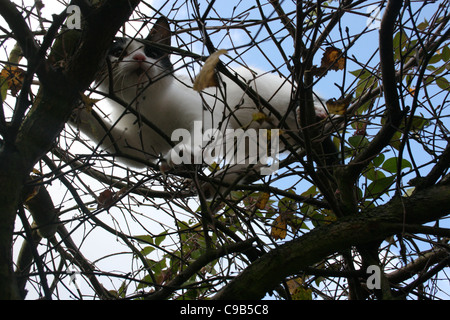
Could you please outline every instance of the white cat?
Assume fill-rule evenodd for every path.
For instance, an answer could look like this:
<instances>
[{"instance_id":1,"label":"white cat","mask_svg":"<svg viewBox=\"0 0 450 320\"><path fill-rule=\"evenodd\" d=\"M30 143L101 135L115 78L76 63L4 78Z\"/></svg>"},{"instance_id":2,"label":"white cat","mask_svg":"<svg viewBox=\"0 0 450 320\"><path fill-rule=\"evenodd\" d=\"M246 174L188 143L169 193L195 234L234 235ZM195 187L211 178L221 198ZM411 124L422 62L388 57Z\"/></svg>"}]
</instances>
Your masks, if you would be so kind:
<instances>
[{"instance_id":1,"label":"white cat","mask_svg":"<svg viewBox=\"0 0 450 320\"><path fill-rule=\"evenodd\" d=\"M109 110L102 126L92 115L85 111L80 112L78 127L96 143L101 143L103 149L116 153L118 148L125 164L137 167L144 165L139 160L158 162L164 167L179 164L180 159L185 162L201 160L205 146L216 146L220 142L228 142L237 140L233 130L260 132L259 129L275 129L280 125L277 117L261 104L257 105L235 82L224 76L220 88L207 88L201 93L194 91L187 78L174 74L168 53L151 44L129 39L117 39L111 47L108 57L110 63L104 67L98 81L100 90L109 96ZM291 103L292 85L278 75L242 68L233 71L243 81L273 107L281 116L285 116ZM155 24L146 40L170 46L171 33L168 21L162 17ZM296 108L292 108L283 126L283 132L298 130L296 115ZM249 165L238 163L224 177L225 182L229 183ZM216 140L212 142L206 135L199 137L199 125L204 132L210 129L221 129L217 132ZM323 118L327 115L322 103L318 101L315 104L316 115ZM181 133L182 141L173 141L173 133ZM253 141L243 149L247 152L258 142ZM264 115L263 119L255 120L255 114ZM230 155L231 150L227 144L227 150L222 155ZM257 163L259 167L266 163ZM217 139L219 135L223 140Z\"/></svg>"}]
</instances>

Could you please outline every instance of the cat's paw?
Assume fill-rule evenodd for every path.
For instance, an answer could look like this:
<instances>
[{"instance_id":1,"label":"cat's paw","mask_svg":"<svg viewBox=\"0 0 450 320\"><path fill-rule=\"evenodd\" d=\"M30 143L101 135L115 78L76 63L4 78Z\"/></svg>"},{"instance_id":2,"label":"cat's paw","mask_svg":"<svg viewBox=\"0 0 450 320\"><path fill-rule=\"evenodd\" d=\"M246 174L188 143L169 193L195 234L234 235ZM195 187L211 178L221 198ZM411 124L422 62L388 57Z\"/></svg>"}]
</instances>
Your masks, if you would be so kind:
<instances>
[{"instance_id":1,"label":"cat's paw","mask_svg":"<svg viewBox=\"0 0 450 320\"><path fill-rule=\"evenodd\" d=\"M316 117L320 119L324 119L327 118L328 114L327 110L322 106L317 106L316 104L314 110L315 108Z\"/></svg>"},{"instance_id":2,"label":"cat's paw","mask_svg":"<svg viewBox=\"0 0 450 320\"><path fill-rule=\"evenodd\" d=\"M173 169L173 166L168 162L164 160L159 163L159 168L161 172L161 173L165 175L165 174Z\"/></svg>"}]
</instances>

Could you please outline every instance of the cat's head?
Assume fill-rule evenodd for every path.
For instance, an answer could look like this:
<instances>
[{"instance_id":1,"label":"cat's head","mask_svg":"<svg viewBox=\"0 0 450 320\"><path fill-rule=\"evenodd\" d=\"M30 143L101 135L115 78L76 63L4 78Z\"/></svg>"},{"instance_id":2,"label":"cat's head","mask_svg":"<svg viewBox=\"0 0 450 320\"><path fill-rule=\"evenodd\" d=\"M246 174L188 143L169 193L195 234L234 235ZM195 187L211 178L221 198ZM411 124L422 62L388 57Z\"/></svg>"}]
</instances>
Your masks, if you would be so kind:
<instances>
[{"instance_id":1,"label":"cat's head","mask_svg":"<svg viewBox=\"0 0 450 320\"><path fill-rule=\"evenodd\" d=\"M120 94L124 91L135 90L137 85L141 85L145 86L146 84L156 82L172 74L173 66L170 60L168 51L156 46L159 44L170 46L171 40L171 36L170 25L165 17L160 17L152 28L148 36L144 39L116 38L110 48L108 55L109 62L103 68L98 81L104 91L109 92L111 83L113 86L113 91Z\"/></svg>"}]
</instances>

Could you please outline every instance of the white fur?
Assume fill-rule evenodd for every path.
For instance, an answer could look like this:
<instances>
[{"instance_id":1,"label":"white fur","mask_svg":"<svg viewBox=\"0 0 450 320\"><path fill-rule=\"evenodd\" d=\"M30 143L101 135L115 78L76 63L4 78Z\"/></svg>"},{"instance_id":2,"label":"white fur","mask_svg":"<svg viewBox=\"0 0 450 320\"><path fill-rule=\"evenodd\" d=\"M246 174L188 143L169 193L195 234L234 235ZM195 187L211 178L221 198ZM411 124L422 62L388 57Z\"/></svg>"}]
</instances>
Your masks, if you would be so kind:
<instances>
[{"instance_id":1,"label":"white fur","mask_svg":"<svg viewBox=\"0 0 450 320\"><path fill-rule=\"evenodd\" d=\"M108 76L100 82L99 90L107 94L112 90L117 97L124 101L124 105L108 99L108 108L101 106L103 113L108 114L104 121L121 153L139 159L155 161L162 156L171 164L171 146L165 139L133 114L128 112L126 108L132 108L163 131L170 138L174 130L182 128L192 132L194 121L202 121L205 128L218 128L220 122L224 124L220 129L257 128L276 128L279 120L266 109L261 109L262 105L257 106L249 96L233 81L224 76L220 77L224 83L220 88L210 88L199 93L179 81L181 76L169 74L162 67L160 61L145 56L143 45L137 41L131 41L128 46L128 54L119 63L116 59L111 62L113 69L113 88L110 88ZM233 71L255 91L282 115L286 113L291 102L292 86L284 79L274 74L242 68ZM80 115L81 123L79 128L97 143L103 138L103 148L113 153L112 142L105 135L105 130L84 110ZM188 141L183 141L186 145L186 150L197 156L204 146L193 145ZM271 120L260 123L252 120L253 115L262 110ZM287 119L287 126L292 130L298 129L294 111ZM320 103L315 103L316 112L320 117L327 113ZM138 162L124 160L126 164L136 167L143 166ZM213 113L205 112L205 108L215 111Z\"/></svg>"}]
</instances>

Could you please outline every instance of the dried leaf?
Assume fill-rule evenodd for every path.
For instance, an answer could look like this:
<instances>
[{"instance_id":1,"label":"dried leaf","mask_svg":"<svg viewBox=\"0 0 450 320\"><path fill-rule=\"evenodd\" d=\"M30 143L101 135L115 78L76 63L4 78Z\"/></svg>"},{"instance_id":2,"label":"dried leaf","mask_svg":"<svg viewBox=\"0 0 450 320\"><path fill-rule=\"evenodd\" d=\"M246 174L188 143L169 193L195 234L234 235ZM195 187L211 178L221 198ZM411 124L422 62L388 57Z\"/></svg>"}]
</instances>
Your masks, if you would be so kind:
<instances>
[{"instance_id":1,"label":"dried leaf","mask_svg":"<svg viewBox=\"0 0 450 320\"><path fill-rule=\"evenodd\" d=\"M14 97L22 87L23 82L25 75L25 71L21 69L16 66L11 65L7 65L0 73L0 80L2 84L4 80L5 82L6 80L7 87L11 92L11 93Z\"/></svg>"},{"instance_id":2,"label":"dried leaf","mask_svg":"<svg viewBox=\"0 0 450 320\"><path fill-rule=\"evenodd\" d=\"M286 282L287 285L289 289L289 292L292 294L294 290L298 287L303 284L303 279L300 277L292 279L291 279Z\"/></svg>"},{"instance_id":3,"label":"dried leaf","mask_svg":"<svg viewBox=\"0 0 450 320\"><path fill-rule=\"evenodd\" d=\"M288 197L284 197L279 201L278 206L280 213L281 217L282 216L286 219L291 218L292 214L297 210L298 206L296 201Z\"/></svg>"},{"instance_id":4,"label":"dried leaf","mask_svg":"<svg viewBox=\"0 0 450 320\"><path fill-rule=\"evenodd\" d=\"M298 278L287 281L287 283L292 300L311 300L312 298L312 290L305 285L304 282L302 278Z\"/></svg>"},{"instance_id":5,"label":"dried leaf","mask_svg":"<svg viewBox=\"0 0 450 320\"><path fill-rule=\"evenodd\" d=\"M272 134L272 129L267 129L267 142L269 143L271 142ZM280 136L284 134L284 131L281 129L273 129L276 130L274 133L275 134L278 136Z\"/></svg>"},{"instance_id":6,"label":"dried leaf","mask_svg":"<svg viewBox=\"0 0 450 320\"><path fill-rule=\"evenodd\" d=\"M319 67L314 66L311 71L314 76L323 76L330 70L335 70L335 71L344 69L345 63L345 59L342 55L342 51L334 47L327 47L323 55L321 62L321 66Z\"/></svg>"},{"instance_id":7,"label":"dried leaf","mask_svg":"<svg viewBox=\"0 0 450 320\"><path fill-rule=\"evenodd\" d=\"M306 287L302 285L298 287L291 293L292 300L312 300L312 289Z\"/></svg>"},{"instance_id":8,"label":"dried leaf","mask_svg":"<svg viewBox=\"0 0 450 320\"><path fill-rule=\"evenodd\" d=\"M200 72L196 78L194 82L193 89L197 91L201 91L209 87L217 87L218 83L215 68L219 60L220 55L227 54L226 50L222 49L212 54L206 61Z\"/></svg>"},{"instance_id":9,"label":"dried leaf","mask_svg":"<svg viewBox=\"0 0 450 320\"><path fill-rule=\"evenodd\" d=\"M112 206L112 204L118 200L121 196L127 192L127 188L125 187L124 187L119 190L120 191L114 192L109 189L105 190L102 192L100 194L97 198L97 202L98 204L97 209L104 208L108 209L108 208Z\"/></svg>"},{"instance_id":10,"label":"dried leaf","mask_svg":"<svg viewBox=\"0 0 450 320\"><path fill-rule=\"evenodd\" d=\"M116 194L112 191L108 189L100 193L99 197L97 198L98 208L108 208L113 204L116 199Z\"/></svg>"},{"instance_id":11,"label":"dried leaf","mask_svg":"<svg viewBox=\"0 0 450 320\"><path fill-rule=\"evenodd\" d=\"M287 233L287 223L285 219L280 215L274 221L272 225L271 233L271 237L275 240L283 239L286 237Z\"/></svg>"},{"instance_id":12,"label":"dried leaf","mask_svg":"<svg viewBox=\"0 0 450 320\"><path fill-rule=\"evenodd\" d=\"M94 105L96 103L101 100L99 99L93 99L88 96L84 95L86 94L81 94L81 99L86 108L88 112L91 112Z\"/></svg>"},{"instance_id":13,"label":"dried leaf","mask_svg":"<svg viewBox=\"0 0 450 320\"><path fill-rule=\"evenodd\" d=\"M327 47L325 50L321 63L321 67L326 68L330 70L335 70L335 71L344 69L345 63L345 59L342 55L342 51L334 47Z\"/></svg>"},{"instance_id":14,"label":"dried leaf","mask_svg":"<svg viewBox=\"0 0 450 320\"><path fill-rule=\"evenodd\" d=\"M352 99L352 95L350 95L345 98L339 99L340 100L335 100L334 98L327 101L326 100L326 105L329 113L332 114L341 115L345 114L346 111Z\"/></svg>"},{"instance_id":15,"label":"dried leaf","mask_svg":"<svg viewBox=\"0 0 450 320\"><path fill-rule=\"evenodd\" d=\"M39 186L36 186L27 194L24 202L26 203L35 197L39 192L40 188Z\"/></svg>"},{"instance_id":16,"label":"dried leaf","mask_svg":"<svg viewBox=\"0 0 450 320\"><path fill-rule=\"evenodd\" d=\"M261 124L270 118L264 113L262 112L257 112L252 115L252 120L257 122Z\"/></svg>"},{"instance_id":17,"label":"dried leaf","mask_svg":"<svg viewBox=\"0 0 450 320\"><path fill-rule=\"evenodd\" d=\"M265 207L269 199L270 195L269 193L265 193L265 192L261 194L260 195L255 205L257 209L263 210Z\"/></svg>"},{"instance_id":18,"label":"dried leaf","mask_svg":"<svg viewBox=\"0 0 450 320\"><path fill-rule=\"evenodd\" d=\"M25 204L32 199L39 193L40 189L40 185L36 185L31 188L31 191L29 187L25 189L25 200L24 202ZM37 183L42 182L42 179L38 179L42 174L40 171L34 168L32 170L33 173L37 175L38 176L30 176L33 180L36 179L38 180L35 180Z\"/></svg>"}]
</instances>

